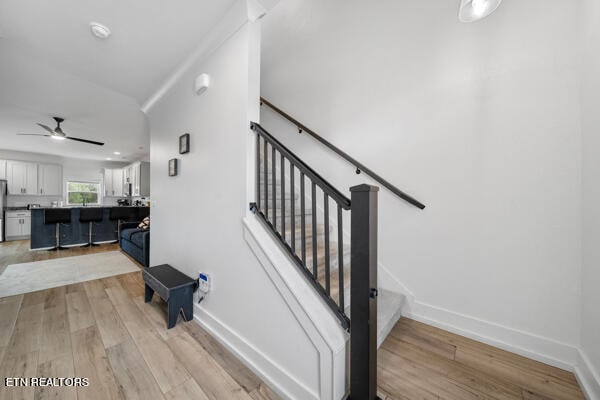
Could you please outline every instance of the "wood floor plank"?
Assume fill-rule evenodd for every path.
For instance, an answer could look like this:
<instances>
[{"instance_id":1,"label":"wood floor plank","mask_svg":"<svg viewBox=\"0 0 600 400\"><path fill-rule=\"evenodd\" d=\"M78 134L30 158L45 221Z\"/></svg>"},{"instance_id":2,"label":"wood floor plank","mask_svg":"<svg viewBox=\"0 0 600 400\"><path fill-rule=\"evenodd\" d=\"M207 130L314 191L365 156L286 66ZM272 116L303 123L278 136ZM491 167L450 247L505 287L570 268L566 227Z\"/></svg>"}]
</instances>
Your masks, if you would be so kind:
<instances>
[{"instance_id":1,"label":"wood floor plank","mask_svg":"<svg viewBox=\"0 0 600 400\"><path fill-rule=\"evenodd\" d=\"M222 366L227 373L232 376L239 385L243 387L246 391L251 392L258 388L262 381L235 356L196 323L186 323L181 325L184 330L202 346L217 363Z\"/></svg>"},{"instance_id":2,"label":"wood floor plank","mask_svg":"<svg viewBox=\"0 0 600 400\"><path fill-rule=\"evenodd\" d=\"M533 392L523 389L523 400L553 400L550 398L545 396L539 395Z\"/></svg>"},{"instance_id":3,"label":"wood floor plank","mask_svg":"<svg viewBox=\"0 0 600 400\"><path fill-rule=\"evenodd\" d=\"M65 296L66 292L66 288L65 285L60 287L50 288L43 291L45 296L44 299L44 308L47 309L57 307L66 307L66 300Z\"/></svg>"},{"instance_id":4,"label":"wood floor plank","mask_svg":"<svg viewBox=\"0 0 600 400\"><path fill-rule=\"evenodd\" d=\"M411 380L403 379L392 373L389 369L379 366L378 369L378 384L385 392L389 394L388 398L391 397L396 400L416 399L425 400L439 400L439 396L431 391L428 391L414 384Z\"/></svg>"},{"instance_id":5,"label":"wood floor plank","mask_svg":"<svg viewBox=\"0 0 600 400\"><path fill-rule=\"evenodd\" d=\"M42 331L40 347L40 364L57 358L62 357L66 354L72 354L70 338L70 332L67 314L66 304L61 305L44 310L42 322Z\"/></svg>"},{"instance_id":6,"label":"wood floor plank","mask_svg":"<svg viewBox=\"0 0 600 400\"><path fill-rule=\"evenodd\" d=\"M404 326L419 335L436 339L447 343L453 345L458 348L465 348L473 351L491 355L512 365L518 365L529 370L536 371L542 374L557 378L578 387L578 383L573 373L503 350L444 330L407 318L402 318L394 328L392 334Z\"/></svg>"},{"instance_id":7,"label":"wood floor plank","mask_svg":"<svg viewBox=\"0 0 600 400\"><path fill-rule=\"evenodd\" d=\"M387 366L388 369L401 369L411 365L415 369L420 367L432 372L436 376L440 376L449 391L456 392L465 391L469 393L481 394L483 398L487 395L502 399L521 399L521 388L509 380L503 380L483 373L477 369L464 365L433 352L425 350L411 343L407 343L398 339L394 336L389 336L383 344L380 351L384 350L401 357L396 360L394 367ZM426 372L418 371L417 375L426 376ZM471 395L464 394L465 398Z\"/></svg>"},{"instance_id":8,"label":"wood floor plank","mask_svg":"<svg viewBox=\"0 0 600 400\"><path fill-rule=\"evenodd\" d=\"M71 378L75 376L72 353L68 352L59 357L53 359L39 364L37 372L37 377L56 378ZM40 386L35 388L35 400L59 399L62 400L77 400L77 392L75 386Z\"/></svg>"},{"instance_id":9,"label":"wood floor plank","mask_svg":"<svg viewBox=\"0 0 600 400\"><path fill-rule=\"evenodd\" d=\"M140 339L136 341L137 346L144 359L148 365L152 374L158 383L163 393L167 392L191 378L188 372L175 357L165 342L155 333L151 332Z\"/></svg>"},{"instance_id":10,"label":"wood floor plank","mask_svg":"<svg viewBox=\"0 0 600 400\"><path fill-rule=\"evenodd\" d=\"M79 377L87 377L89 380L89 386L85 387L78 387L77 391L79 399L99 400L115 400L124 398L123 394L116 382L114 373L109 362L98 331L95 325L74 332L71 337L75 374Z\"/></svg>"},{"instance_id":11,"label":"wood floor plank","mask_svg":"<svg viewBox=\"0 0 600 400\"><path fill-rule=\"evenodd\" d=\"M39 351L41 334L43 313L43 302L34 305L26 306L21 306L7 349L5 357L25 354Z\"/></svg>"},{"instance_id":12,"label":"wood floor plank","mask_svg":"<svg viewBox=\"0 0 600 400\"><path fill-rule=\"evenodd\" d=\"M121 282L122 286L126 288L132 298L138 297L140 296L144 296L145 290L143 283L136 279L136 275L142 276L140 271L136 273L132 273L124 274L117 276L117 279Z\"/></svg>"},{"instance_id":13,"label":"wood floor plank","mask_svg":"<svg viewBox=\"0 0 600 400\"><path fill-rule=\"evenodd\" d=\"M411 329L403 325L399 324L390 334L397 339L414 345L429 352L439 355L453 361L456 351L456 346L448 343L438 338L418 334Z\"/></svg>"},{"instance_id":14,"label":"wood floor plank","mask_svg":"<svg viewBox=\"0 0 600 400\"><path fill-rule=\"evenodd\" d=\"M198 385L194 379L188 379L187 381L175 388L174 388L165 394L165 398L168 400L210 400Z\"/></svg>"},{"instance_id":15,"label":"wood floor plank","mask_svg":"<svg viewBox=\"0 0 600 400\"><path fill-rule=\"evenodd\" d=\"M4 347L7 346L12 335L21 305L24 296L22 295L8 297L6 301L0 303L0 347Z\"/></svg>"},{"instance_id":16,"label":"wood floor plank","mask_svg":"<svg viewBox=\"0 0 600 400\"><path fill-rule=\"evenodd\" d=\"M43 304L45 301L45 296L46 294L44 290L39 291L27 293L23 295L22 307L25 307L34 305Z\"/></svg>"},{"instance_id":17,"label":"wood floor plank","mask_svg":"<svg viewBox=\"0 0 600 400\"><path fill-rule=\"evenodd\" d=\"M0 377L32 377L36 376L38 364L38 350L34 351L21 353L14 355L10 355L6 354L0 366ZM4 387L0 392L0 400L18 399L27 400L33 400L35 395L35 391L34 387L21 387Z\"/></svg>"},{"instance_id":18,"label":"wood floor plank","mask_svg":"<svg viewBox=\"0 0 600 400\"><path fill-rule=\"evenodd\" d=\"M70 291L67 289L66 299L69 323L71 332L72 332L92 326L95 322L87 295L84 289L83 285L81 285L82 290Z\"/></svg>"},{"instance_id":19,"label":"wood floor plank","mask_svg":"<svg viewBox=\"0 0 600 400\"><path fill-rule=\"evenodd\" d=\"M143 295L132 299L140 311L152 326L155 332L161 336L165 340L172 336L180 334L187 325L186 323L178 322L173 328L169 329L167 327L167 303L165 302L155 295L150 303L145 303Z\"/></svg>"},{"instance_id":20,"label":"wood floor plank","mask_svg":"<svg viewBox=\"0 0 600 400\"><path fill-rule=\"evenodd\" d=\"M116 311L105 290L101 282L97 280L91 281L85 283L85 290L88 297L94 318L105 348L111 347L130 339L130 336Z\"/></svg>"},{"instance_id":21,"label":"wood floor plank","mask_svg":"<svg viewBox=\"0 0 600 400\"><path fill-rule=\"evenodd\" d=\"M171 337L166 341L178 359L186 368L202 389L209 399L214 400L222 399L241 400L251 400L250 396L201 346L198 346L196 341L186 333L180 335Z\"/></svg>"},{"instance_id":22,"label":"wood floor plank","mask_svg":"<svg viewBox=\"0 0 600 400\"><path fill-rule=\"evenodd\" d=\"M107 349L108 358L119 386L127 400L154 400L165 399L141 354L132 339Z\"/></svg>"},{"instance_id":23,"label":"wood floor plank","mask_svg":"<svg viewBox=\"0 0 600 400\"><path fill-rule=\"evenodd\" d=\"M116 298L116 302L112 304L127 330L133 339L144 359L149 367L152 374L158 383L162 392L165 393L180 384L191 378L187 371L177 360L167 345L158 334L154 330L151 324L136 305L130 297L127 301L123 301L123 293L119 293L125 289L114 286L106 289L110 299Z\"/></svg>"},{"instance_id":24,"label":"wood floor plank","mask_svg":"<svg viewBox=\"0 0 600 400\"><path fill-rule=\"evenodd\" d=\"M489 354L485 354L464 348L458 348L456 354L456 361L462 364L467 365L485 372L491 375L502 377L504 379L516 382L522 387L533 392L559 400L581 400L585 398L579 387L574 386L552 376L546 375L534 370L531 370L518 365L513 364Z\"/></svg>"},{"instance_id":25,"label":"wood floor plank","mask_svg":"<svg viewBox=\"0 0 600 400\"><path fill-rule=\"evenodd\" d=\"M250 397L255 400L278 400L281 398L276 394L267 386L261 383L256 388L249 392ZM382 400L386 400L383 397Z\"/></svg>"},{"instance_id":26,"label":"wood floor plank","mask_svg":"<svg viewBox=\"0 0 600 400\"><path fill-rule=\"evenodd\" d=\"M417 362L405 359L398 355L385 349L379 353L380 362L377 364L399 378L408 381L415 386L419 387L423 390L438 396L439 398L451 400L471 400L482 399L491 400L499 398L504 398L514 400L520 400L521 396L519 392L514 396L497 396L498 393L481 391L473 385L464 385Z\"/></svg>"}]
</instances>

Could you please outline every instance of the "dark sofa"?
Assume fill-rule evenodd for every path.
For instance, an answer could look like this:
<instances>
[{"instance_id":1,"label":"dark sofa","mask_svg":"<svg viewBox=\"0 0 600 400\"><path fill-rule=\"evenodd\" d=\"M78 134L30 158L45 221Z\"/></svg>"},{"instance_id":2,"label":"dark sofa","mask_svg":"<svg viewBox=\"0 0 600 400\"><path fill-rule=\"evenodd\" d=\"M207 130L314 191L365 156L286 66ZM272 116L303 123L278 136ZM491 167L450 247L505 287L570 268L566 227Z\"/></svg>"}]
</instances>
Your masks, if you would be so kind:
<instances>
[{"instance_id":1,"label":"dark sofa","mask_svg":"<svg viewBox=\"0 0 600 400\"><path fill-rule=\"evenodd\" d=\"M142 230L138 229L139 222L127 222L120 225L120 240L119 240L121 249L145 267L149 267L150 234L150 230Z\"/></svg>"}]
</instances>

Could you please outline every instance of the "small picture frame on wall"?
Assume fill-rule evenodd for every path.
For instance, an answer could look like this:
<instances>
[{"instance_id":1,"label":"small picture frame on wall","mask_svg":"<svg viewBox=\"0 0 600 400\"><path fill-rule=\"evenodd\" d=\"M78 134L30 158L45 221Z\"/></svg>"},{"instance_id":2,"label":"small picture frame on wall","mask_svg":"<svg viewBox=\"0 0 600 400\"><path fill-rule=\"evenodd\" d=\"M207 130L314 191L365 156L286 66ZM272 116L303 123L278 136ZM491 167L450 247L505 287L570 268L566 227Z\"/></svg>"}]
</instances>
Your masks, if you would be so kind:
<instances>
[{"instance_id":1,"label":"small picture frame on wall","mask_svg":"<svg viewBox=\"0 0 600 400\"><path fill-rule=\"evenodd\" d=\"M168 170L169 176L177 176L178 174L178 161L180 161L176 158L172 158L174 159L170 159L168 165Z\"/></svg>"},{"instance_id":2,"label":"small picture frame on wall","mask_svg":"<svg viewBox=\"0 0 600 400\"><path fill-rule=\"evenodd\" d=\"M179 153L182 154L188 153L190 150L190 135L191 134L187 133L182 135L179 138Z\"/></svg>"}]
</instances>

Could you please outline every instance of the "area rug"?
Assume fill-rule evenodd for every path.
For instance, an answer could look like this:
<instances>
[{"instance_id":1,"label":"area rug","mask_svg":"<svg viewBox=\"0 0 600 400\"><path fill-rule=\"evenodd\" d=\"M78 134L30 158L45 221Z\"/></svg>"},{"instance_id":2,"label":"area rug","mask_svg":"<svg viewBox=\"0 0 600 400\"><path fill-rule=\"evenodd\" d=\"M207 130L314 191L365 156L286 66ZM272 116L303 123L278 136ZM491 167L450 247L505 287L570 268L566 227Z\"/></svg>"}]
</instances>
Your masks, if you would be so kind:
<instances>
[{"instance_id":1,"label":"area rug","mask_svg":"<svg viewBox=\"0 0 600 400\"><path fill-rule=\"evenodd\" d=\"M119 251L106 252L26 263L8 265L0 276L0 298L3 297L26 293L97 279L133 272L141 270L135 263Z\"/></svg>"}]
</instances>

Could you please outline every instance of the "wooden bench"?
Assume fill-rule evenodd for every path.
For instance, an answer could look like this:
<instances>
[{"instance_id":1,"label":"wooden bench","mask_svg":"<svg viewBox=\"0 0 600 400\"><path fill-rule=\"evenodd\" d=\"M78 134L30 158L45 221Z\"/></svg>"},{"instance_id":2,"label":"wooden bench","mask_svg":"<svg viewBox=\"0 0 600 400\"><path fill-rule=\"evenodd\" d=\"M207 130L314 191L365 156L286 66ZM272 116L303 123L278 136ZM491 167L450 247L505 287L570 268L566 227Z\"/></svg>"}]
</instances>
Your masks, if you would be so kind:
<instances>
[{"instance_id":1,"label":"wooden bench","mask_svg":"<svg viewBox=\"0 0 600 400\"><path fill-rule=\"evenodd\" d=\"M182 311L185 321L190 321L193 317L193 293L198 285L197 280L191 278L167 264L163 264L158 266L147 268L142 271L142 275L145 283L145 303L150 302L155 292L164 300L168 303L168 320L167 327L169 329L175 326L179 312Z\"/></svg>"}]
</instances>

